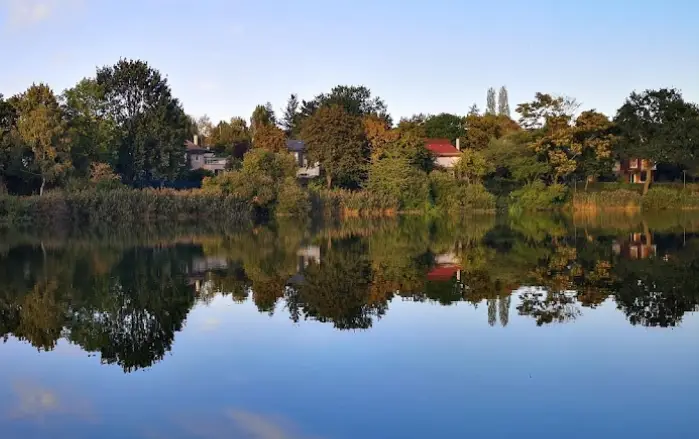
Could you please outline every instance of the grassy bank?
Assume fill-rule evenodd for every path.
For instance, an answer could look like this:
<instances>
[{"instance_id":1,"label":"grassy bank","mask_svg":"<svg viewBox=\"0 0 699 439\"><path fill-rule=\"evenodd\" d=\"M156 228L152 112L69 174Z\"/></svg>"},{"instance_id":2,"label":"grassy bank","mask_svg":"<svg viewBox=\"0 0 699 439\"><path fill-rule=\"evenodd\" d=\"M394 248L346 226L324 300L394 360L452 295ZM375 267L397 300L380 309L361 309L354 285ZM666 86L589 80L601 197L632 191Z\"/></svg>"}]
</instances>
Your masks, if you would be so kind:
<instances>
[{"instance_id":1,"label":"grassy bank","mask_svg":"<svg viewBox=\"0 0 699 439\"><path fill-rule=\"evenodd\" d=\"M249 204L231 196L208 193L202 191L146 190L119 189L107 191L88 190L73 193L55 192L39 196L20 197L12 196L0 196L0 226L10 228L31 228L70 229L82 227L108 227L121 228L136 225L215 222L232 224L250 221L254 214Z\"/></svg>"},{"instance_id":2,"label":"grassy bank","mask_svg":"<svg viewBox=\"0 0 699 439\"><path fill-rule=\"evenodd\" d=\"M667 185L657 185L652 187L646 195L642 195L639 190L630 190L625 188L615 189L607 188L600 190L585 192L574 192L570 198L570 206L575 212L623 211L627 212L675 210L699 210L699 190L693 187L686 188Z\"/></svg>"}]
</instances>

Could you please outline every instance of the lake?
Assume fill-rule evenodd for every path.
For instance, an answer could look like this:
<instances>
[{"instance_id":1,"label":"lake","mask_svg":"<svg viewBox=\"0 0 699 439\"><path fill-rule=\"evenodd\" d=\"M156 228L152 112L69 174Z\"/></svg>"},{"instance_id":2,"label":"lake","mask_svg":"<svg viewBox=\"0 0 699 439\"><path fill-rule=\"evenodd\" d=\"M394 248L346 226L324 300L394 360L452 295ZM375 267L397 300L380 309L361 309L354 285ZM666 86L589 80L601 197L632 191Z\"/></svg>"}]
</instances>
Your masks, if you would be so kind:
<instances>
[{"instance_id":1,"label":"lake","mask_svg":"<svg viewBox=\"0 0 699 439\"><path fill-rule=\"evenodd\" d=\"M0 246L0 438L343 439L372 438L697 438L695 417L699 399L699 218L667 215L659 217L477 217L454 221L415 218L375 221L357 219L323 224L299 223L289 220L241 231L192 228L55 233L4 233Z\"/></svg>"}]
</instances>

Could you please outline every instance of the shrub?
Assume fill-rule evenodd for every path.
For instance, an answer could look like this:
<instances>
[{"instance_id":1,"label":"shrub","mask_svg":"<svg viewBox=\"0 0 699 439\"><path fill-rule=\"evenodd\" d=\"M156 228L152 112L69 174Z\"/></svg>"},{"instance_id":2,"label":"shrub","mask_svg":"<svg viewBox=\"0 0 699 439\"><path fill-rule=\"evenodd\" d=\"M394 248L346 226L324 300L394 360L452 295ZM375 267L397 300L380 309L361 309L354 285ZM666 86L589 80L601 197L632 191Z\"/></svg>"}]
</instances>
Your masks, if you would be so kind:
<instances>
[{"instance_id":1,"label":"shrub","mask_svg":"<svg viewBox=\"0 0 699 439\"><path fill-rule=\"evenodd\" d=\"M567 187L560 184L553 184L548 186L539 180L535 182L527 184L521 188L512 192L510 198L513 208L521 210L545 210L554 208L561 205L565 201L567 194Z\"/></svg>"},{"instance_id":2,"label":"shrub","mask_svg":"<svg viewBox=\"0 0 699 439\"><path fill-rule=\"evenodd\" d=\"M285 180L280 189L277 198L277 203L275 211L278 214L288 216L294 216L299 217L308 215L310 208L309 194L301 188L295 178L290 177Z\"/></svg>"},{"instance_id":3,"label":"shrub","mask_svg":"<svg viewBox=\"0 0 699 439\"><path fill-rule=\"evenodd\" d=\"M454 214L462 214L471 211L476 211L491 210L495 208L495 197L487 191L483 185L479 184L469 184L455 179L446 172L435 171L430 174L430 178L431 190L435 206L439 209Z\"/></svg>"},{"instance_id":4,"label":"shrub","mask_svg":"<svg viewBox=\"0 0 699 439\"><path fill-rule=\"evenodd\" d=\"M411 166L407 157L399 156L395 157L387 157L374 161L370 167L366 190L380 199L388 200L388 202L402 210L413 210L424 208L429 201L430 191L427 174Z\"/></svg>"}]
</instances>

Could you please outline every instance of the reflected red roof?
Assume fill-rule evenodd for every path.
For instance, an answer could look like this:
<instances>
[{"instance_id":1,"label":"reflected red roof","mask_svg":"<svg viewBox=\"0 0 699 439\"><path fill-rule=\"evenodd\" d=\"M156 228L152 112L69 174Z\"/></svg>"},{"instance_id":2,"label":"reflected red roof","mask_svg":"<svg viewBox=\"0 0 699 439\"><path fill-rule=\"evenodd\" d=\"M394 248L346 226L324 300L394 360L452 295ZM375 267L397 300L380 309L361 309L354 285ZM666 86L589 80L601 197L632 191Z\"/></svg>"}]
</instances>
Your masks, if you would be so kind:
<instances>
[{"instance_id":1,"label":"reflected red roof","mask_svg":"<svg viewBox=\"0 0 699 439\"><path fill-rule=\"evenodd\" d=\"M459 156L461 152L452 145L450 140L446 139L425 139L425 147L430 151L436 156Z\"/></svg>"},{"instance_id":2,"label":"reflected red roof","mask_svg":"<svg viewBox=\"0 0 699 439\"><path fill-rule=\"evenodd\" d=\"M444 281L452 279L456 274L460 267L456 265L442 265L434 268L427 274L427 279L433 281Z\"/></svg>"}]
</instances>

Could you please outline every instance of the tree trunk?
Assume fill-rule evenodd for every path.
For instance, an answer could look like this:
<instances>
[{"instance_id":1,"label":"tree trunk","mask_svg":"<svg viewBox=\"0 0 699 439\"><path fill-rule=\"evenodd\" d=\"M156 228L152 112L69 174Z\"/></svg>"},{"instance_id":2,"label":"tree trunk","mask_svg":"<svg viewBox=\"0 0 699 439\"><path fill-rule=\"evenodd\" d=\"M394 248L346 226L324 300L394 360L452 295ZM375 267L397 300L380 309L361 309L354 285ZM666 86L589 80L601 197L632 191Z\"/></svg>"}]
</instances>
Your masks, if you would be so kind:
<instances>
[{"instance_id":1,"label":"tree trunk","mask_svg":"<svg viewBox=\"0 0 699 439\"><path fill-rule=\"evenodd\" d=\"M326 179L327 189L331 189L332 185L332 178L331 174L330 174L326 172Z\"/></svg>"},{"instance_id":2,"label":"tree trunk","mask_svg":"<svg viewBox=\"0 0 699 439\"><path fill-rule=\"evenodd\" d=\"M587 192L589 183L590 181L590 176L587 176L586 179L585 184L584 191Z\"/></svg>"},{"instance_id":3,"label":"tree trunk","mask_svg":"<svg viewBox=\"0 0 699 439\"><path fill-rule=\"evenodd\" d=\"M41 196L43 195L45 184L45 178L42 176L41 184L39 194Z\"/></svg>"},{"instance_id":4,"label":"tree trunk","mask_svg":"<svg viewBox=\"0 0 699 439\"><path fill-rule=\"evenodd\" d=\"M652 178L652 167L649 165L647 169L645 170L646 176L646 181L644 182L643 195L647 194L650 187L651 182Z\"/></svg>"}]
</instances>

